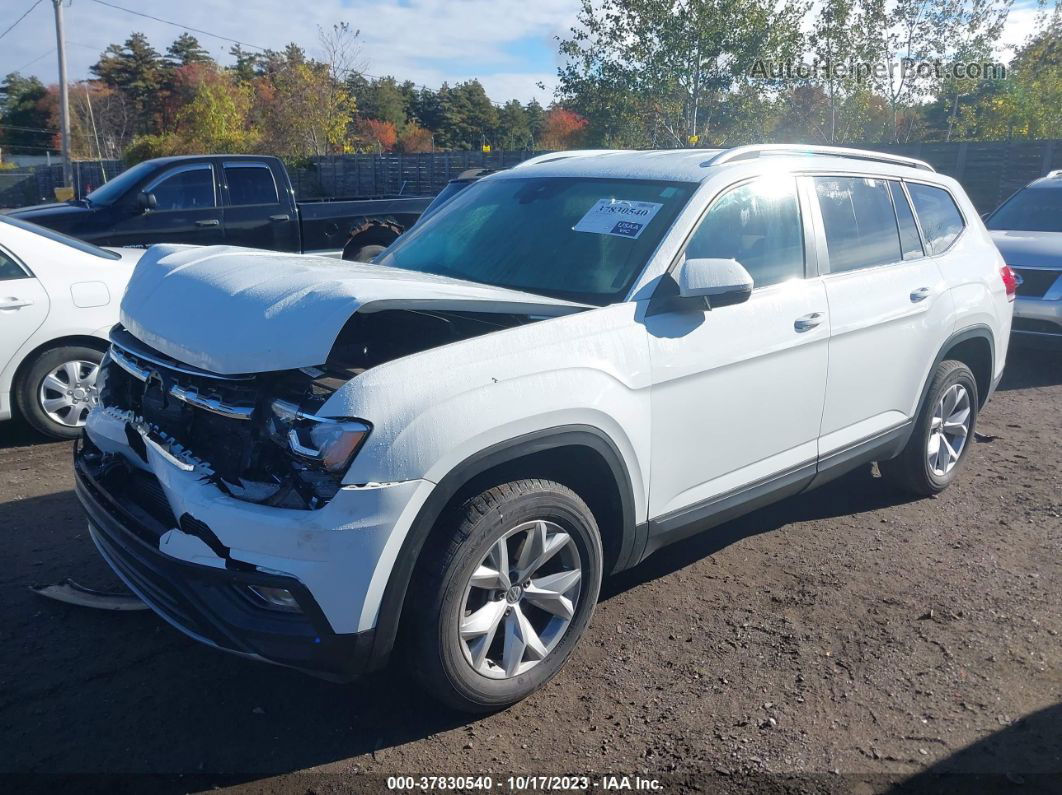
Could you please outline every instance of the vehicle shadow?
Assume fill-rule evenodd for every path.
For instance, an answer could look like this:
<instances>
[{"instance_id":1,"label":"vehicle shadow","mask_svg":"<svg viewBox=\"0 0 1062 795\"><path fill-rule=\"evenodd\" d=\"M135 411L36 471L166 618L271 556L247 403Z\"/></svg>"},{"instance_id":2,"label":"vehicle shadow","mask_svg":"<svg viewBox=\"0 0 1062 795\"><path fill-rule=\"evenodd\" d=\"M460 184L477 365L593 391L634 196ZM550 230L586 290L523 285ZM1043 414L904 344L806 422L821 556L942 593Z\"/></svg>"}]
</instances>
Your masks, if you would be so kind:
<instances>
[{"instance_id":1,"label":"vehicle shadow","mask_svg":"<svg viewBox=\"0 0 1062 795\"><path fill-rule=\"evenodd\" d=\"M19 417L4 421L0 421L0 449L34 446L56 442L57 440L48 437L36 431Z\"/></svg>"},{"instance_id":2,"label":"vehicle shadow","mask_svg":"<svg viewBox=\"0 0 1062 795\"><path fill-rule=\"evenodd\" d=\"M1001 391L1051 386L1062 384L1062 351L1043 350L1027 346L1013 345L1009 349L1003 378L998 388Z\"/></svg>"},{"instance_id":3,"label":"vehicle shadow","mask_svg":"<svg viewBox=\"0 0 1062 795\"><path fill-rule=\"evenodd\" d=\"M1062 702L1024 717L1001 730L960 750L894 787L891 791L898 794L954 792L1007 793L1018 791L1032 793L1062 792L1062 745L1057 741L1062 735Z\"/></svg>"},{"instance_id":4,"label":"vehicle shadow","mask_svg":"<svg viewBox=\"0 0 1062 795\"><path fill-rule=\"evenodd\" d=\"M791 523L858 514L914 501L912 496L895 488L882 478L874 476L870 464L858 468L812 491L802 493L764 507L683 541L657 551L641 564L609 579L602 586L602 600L610 598L640 584L662 577L691 565L745 538L777 530Z\"/></svg>"},{"instance_id":5,"label":"vehicle shadow","mask_svg":"<svg viewBox=\"0 0 1062 795\"><path fill-rule=\"evenodd\" d=\"M203 789L287 773L391 748L475 721L425 698L399 666L351 685L335 685L296 672L223 654L188 639L149 612L111 613L50 602L30 592L29 585L52 583L70 577L90 586L104 587L115 582L87 536L79 504L70 491L0 504L0 526L8 530L12 576L0 579L0 627L5 627L5 653L0 658L0 746L8 749L0 771L28 776L77 776L76 783L97 785L128 784L128 774L156 775L151 787L164 792ZM746 536L771 531L793 521L873 510L905 499L870 474L867 467L807 495L800 495L658 552L641 566L607 582L604 598L688 565Z\"/></svg>"}]
</instances>

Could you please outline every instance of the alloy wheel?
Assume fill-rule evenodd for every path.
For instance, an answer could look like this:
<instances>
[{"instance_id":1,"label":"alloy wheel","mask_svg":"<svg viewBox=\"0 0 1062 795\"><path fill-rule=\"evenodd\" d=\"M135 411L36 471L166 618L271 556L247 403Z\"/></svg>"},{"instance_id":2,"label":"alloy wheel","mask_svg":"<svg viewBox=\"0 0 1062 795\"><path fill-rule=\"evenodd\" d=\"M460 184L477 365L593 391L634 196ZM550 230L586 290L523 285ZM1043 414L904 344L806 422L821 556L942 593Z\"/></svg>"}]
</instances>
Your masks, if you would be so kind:
<instances>
[{"instance_id":1,"label":"alloy wheel","mask_svg":"<svg viewBox=\"0 0 1062 795\"><path fill-rule=\"evenodd\" d=\"M959 460L968 438L972 415L969 392L962 384L952 384L941 396L936 406L932 417L927 448L927 460L932 473L941 477L949 473Z\"/></svg>"},{"instance_id":2,"label":"alloy wheel","mask_svg":"<svg viewBox=\"0 0 1062 795\"><path fill-rule=\"evenodd\" d=\"M559 642L575 616L583 573L581 560L574 539L557 524L542 519L522 523L509 530L495 542L473 572L464 590L459 630L461 644L466 660L475 671L489 678L507 679L526 672L547 657Z\"/></svg>"},{"instance_id":3,"label":"alloy wheel","mask_svg":"<svg viewBox=\"0 0 1062 795\"><path fill-rule=\"evenodd\" d=\"M99 369L98 363L84 360L76 360L63 363L47 374L41 382L38 398L41 406L46 415L57 424L69 427L80 427L84 425L88 413L95 399L95 384Z\"/></svg>"}]
</instances>

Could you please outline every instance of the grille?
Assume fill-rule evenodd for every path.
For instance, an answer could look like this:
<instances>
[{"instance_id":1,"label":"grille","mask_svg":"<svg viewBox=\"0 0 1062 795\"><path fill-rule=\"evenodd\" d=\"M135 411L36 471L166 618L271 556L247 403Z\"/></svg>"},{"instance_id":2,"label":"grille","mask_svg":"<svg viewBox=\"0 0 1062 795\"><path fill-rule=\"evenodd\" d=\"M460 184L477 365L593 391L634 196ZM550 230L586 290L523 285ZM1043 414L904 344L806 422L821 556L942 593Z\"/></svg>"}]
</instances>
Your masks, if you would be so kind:
<instances>
[{"instance_id":1,"label":"grille","mask_svg":"<svg viewBox=\"0 0 1062 795\"><path fill-rule=\"evenodd\" d=\"M1017 289L1017 295L1024 297L1042 297L1060 276L1062 272L1057 270L1036 269L1014 268L1015 272L1021 277L1022 282Z\"/></svg>"}]
</instances>

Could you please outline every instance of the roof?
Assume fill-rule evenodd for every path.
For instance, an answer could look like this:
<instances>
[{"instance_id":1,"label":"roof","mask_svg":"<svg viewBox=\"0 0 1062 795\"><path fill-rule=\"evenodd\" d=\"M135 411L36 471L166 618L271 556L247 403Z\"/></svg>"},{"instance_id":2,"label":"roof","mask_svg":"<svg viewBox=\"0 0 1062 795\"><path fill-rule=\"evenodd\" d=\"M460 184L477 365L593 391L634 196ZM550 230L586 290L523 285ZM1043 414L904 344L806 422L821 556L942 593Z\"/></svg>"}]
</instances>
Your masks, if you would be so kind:
<instances>
[{"instance_id":1,"label":"roof","mask_svg":"<svg viewBox=\"0 0 1062 795\"><path fill-rule=\"evenodd\" d=\"M555 152L535 157L499 174L494 178L511 178L537 176L620 177L688 182L701 182L734 165L769 161L771 166L806 167L813 155L815 165L825 168L852 169L894 175L898 167L909 173L917 169L919 174L933 173L933 169L922 161L898 155L851 149L815 146L758 145L728 149L629 150L583 150Z\"/></svg>"},{"instance_id":2,"label":"roof","mask_svg":"<svg viewBox=\"0 0 1062 795\"><path fill-rule=\"evenodd\" d=\"M154 158L147 162L151 162L163 165L168 165L185 161L194 160L201 160L207 158L223 158L227 160L240 160L244 159L261 160L264 158L268 158L272 159L272 156L264 155L242 154L213 154L207 153L203 154L177 155Z\"/></svg>"},{"instance_id":3,"label":"roof","mask_svg":"<svg viewBox=\"0 0 1062 795\"><path fill-rule=\"evenodd\" d=\"M1058 169L1050 172L1044 176L1033 181L1026 187L1037 189L1057 189L1062 188L1062 169Z\"/></svg>"}]
</instances>

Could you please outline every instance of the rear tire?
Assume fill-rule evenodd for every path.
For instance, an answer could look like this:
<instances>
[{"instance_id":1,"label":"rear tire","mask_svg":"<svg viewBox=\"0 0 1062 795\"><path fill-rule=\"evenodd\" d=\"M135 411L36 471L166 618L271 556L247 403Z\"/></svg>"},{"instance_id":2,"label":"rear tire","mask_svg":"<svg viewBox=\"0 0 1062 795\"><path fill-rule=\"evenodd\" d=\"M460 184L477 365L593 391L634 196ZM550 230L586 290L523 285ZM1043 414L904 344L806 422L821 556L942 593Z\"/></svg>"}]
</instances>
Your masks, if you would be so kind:
<instances>
[{"instance_id":1,"label":"rear tire","mask_svg":"<svg viewBox=\"0 0 1062 795\"><path fill-rule=\"evenodd\" d=\"M49 349L38 355L21 374L16 390L16 398L20 412L29 425L41 433L54 438L67 440L77 438L80 434L90 407L98 368L103 356L99 350L81 345L70 345Z\"/></svg>"},{"instance_id":2,"label":"rear tire","mask_svg":"<svg viewBox=\"0 0 1062 795\"><path fill-rule=\"evenodd\" d=\"M442 517L439 526L420 557L405 609L409 632L407 658L413 673L427 692L454 708L469 713L491 712L510 706L543 686L558 672L574 649L591 618L599 593L603 565L600 536L594 517L583 500L566 486L546 480L530 479L504 484L483 492Z\"/></svg>"},{"instance_id":3,"label":"rear tire","mask_svg":"<svg viewBox=\"0 0 1062 795\"><path fill-rule=\"evenodd\" d=\"M878 462L882 475L903 490L921 496L931 496L946 489L959 473L973 439L979 404L976 378L963 362L949 360L940 363L932 374L925 401L918 414L911 436L899 456L891 460Z\"/></svg>"}]
</instances>

